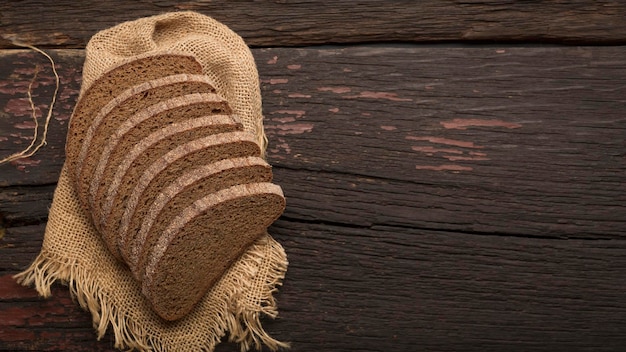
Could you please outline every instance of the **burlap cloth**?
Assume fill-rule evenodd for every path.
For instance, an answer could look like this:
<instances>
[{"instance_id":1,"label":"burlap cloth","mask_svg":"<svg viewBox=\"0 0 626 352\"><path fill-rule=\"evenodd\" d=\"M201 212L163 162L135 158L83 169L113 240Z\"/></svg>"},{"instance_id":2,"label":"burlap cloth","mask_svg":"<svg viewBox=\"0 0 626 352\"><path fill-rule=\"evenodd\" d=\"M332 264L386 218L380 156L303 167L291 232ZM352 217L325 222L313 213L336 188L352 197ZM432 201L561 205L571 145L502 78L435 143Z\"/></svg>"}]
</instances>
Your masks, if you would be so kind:
<instances>
[{"instance_id":1,"label":"burlap cloth","mask_svg":"<svg viewBox=\"0 0 626 352\"><path fill-rule=\"evenodd\" d=\"M228 270L220 280L205 296L189 315L174 322L167 322L154 313L141 293L140 285L134 280L127 266L117 261L109 251L81 206L66 163L62 170L49 215L41 252L29 268L15 277L23 285L34 285L42 296L49 297L51 285L58 280L67 285L81 307L91 312L98 339L102 337L110 325L115 338L115 348L162 351L211 351L227 333L230 341L240 343L242 350L259 349L263 343L271 349L289 346L270 337L262 328L260 320L261 315L274 317L278 314L273 294L281 283L287 268L287 258L282 246L267 234L255 242ZM245 129L255 134L260 145L265 149L265 137L262 124L261 102L257 71L251 53L241 38L222 24L210 18L194 12L177 12L126 22L96 34L87 45L81 94L102 74L112 67L139 55L163 52L176 52L194 55L203 67L203 72L213 80L218 93L227 99L233 109L241 118Z\"/></svg>"}]
</instances>

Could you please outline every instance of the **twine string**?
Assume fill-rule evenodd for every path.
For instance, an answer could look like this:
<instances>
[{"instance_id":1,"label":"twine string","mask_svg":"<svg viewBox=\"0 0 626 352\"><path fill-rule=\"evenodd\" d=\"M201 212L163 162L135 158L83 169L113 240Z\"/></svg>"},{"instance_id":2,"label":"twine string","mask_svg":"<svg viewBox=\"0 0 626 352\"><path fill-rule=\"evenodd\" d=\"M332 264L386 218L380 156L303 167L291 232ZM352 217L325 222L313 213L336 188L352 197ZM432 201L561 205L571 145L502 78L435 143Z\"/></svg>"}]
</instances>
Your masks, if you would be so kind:
<instances>
[{"instance_id":1,"label":"twine string","mask_svg":"<svg viewBox=\"0 0 626 352\"><path fill-rule=\"evenodd\" d=\"M12 39L14 45L31 49L45 56L51 64L55 79L56 86L54 92L45 121L41 140L36 145L39 134L39 121L37 117L36 110L32 96L32 87L37 77L39 70L38 64L36 67L35 73L28 87L27 94L32 113L32 117L35 123L35 127L32 140L28 147L21 151L10 155L0 160L0 165L20 159L27 158L34 155L39 149L47 144L46 138L47 136L49 125L60 85L60 81L59 76L56 70L55 63L51 56L42 50L29 44L20 43Z\"/></svg>"}]
</instances>

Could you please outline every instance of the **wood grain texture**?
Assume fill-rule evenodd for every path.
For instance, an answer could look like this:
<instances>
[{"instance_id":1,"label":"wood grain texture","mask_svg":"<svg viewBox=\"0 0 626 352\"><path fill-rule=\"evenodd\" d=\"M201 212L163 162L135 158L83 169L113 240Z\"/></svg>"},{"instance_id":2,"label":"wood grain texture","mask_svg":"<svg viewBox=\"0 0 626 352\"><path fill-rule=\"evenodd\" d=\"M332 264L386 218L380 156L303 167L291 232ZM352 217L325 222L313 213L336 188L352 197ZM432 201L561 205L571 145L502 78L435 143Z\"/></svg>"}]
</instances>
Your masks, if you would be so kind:
<instances>
[{"instance_id":1,"label":"wood grain texture","mask_svg":"<svg viewBox=\"0 0 626 352\"><path fill-rule=\"evenodd\" d=\"M626 175L625 152L626 118L623 113L626 106L624 81L626 74L625 48L493 48L357 47L340 49L271 49L257 51L264 91L265 111L273 165L293 169L355 175L369 180L368 187L357 194L350 193L350 182L338 182L331 187L333 194L319 193L315 197L344 210L339 214L306 202L299 215L304 219L322 219L361 226L390 225L481 233L512 233L537 237L623 238L626 218ZM386 194L362 209L350 205L361 200L361 194ZM293 187L301 200L307 186Z\"/></svg>"},{"instance_id":2,"label":"wood grain texture","mask_svg":"<svg viewBox=\"0 0 626 352\"><path fill-rule=\"evenodd\" d=\"M7 1L0 3L0 48L12 47L11 38L35 45L59 48L83 48L90 37L98 31L121 22L170 11L193 10L209 15L226 24L243 37L250 46L298 46L315 44L384 42L500 41L513 42L601 43L613 44L626 42L626 23L623 19L626 8L625 2L612 0L543 1L539 3L509 0L501 1L366 1L229 1L225 0L180 2L176 1L82 1L78 7L75 1L61 0L53 1L28 0L19 2Z\"/></svg>"},{"instance_id":3,"label":"wood grain texture","mask_svg":"<svg viewBox=\"0 0 626 352\"><path fill-rule=\"evenodd\" d=\"M623 274L625 241L605 240L591 241L518 238L505 236L463 235L458 233L393 227L356 228L323 224L305 223L283 219L274 224L270 230L287 248L291 264L285 284L278 295L280 314L277 320L266 320L264 325L275 337L292 342L294 351L414 351L417 345L422 350L449 351L548 351L563 350L586 351L619 351L626 341L622 333L626 327L626 301ZM0 281L0 350L41 350L112 351L112 337L108 333L100 343L96 343L87 314L70 301L66 289L56 285L52 298L45 300L37 298L33 291L16 285L5 272ZM0 267L16 269L29 263L36 252L43 227L10 228L3 244L13 246L9 256L0 256ZM277 176L283 184L291 176L288 170L278 169ZM222 344L216 351L239 351L236 345Z\"/></svg>"},{"instance_id":4,"label":"wood grain texture","mask_svg":"<svg viewBox=\"0 0 626 352\"><path fill-rule=\"evenodd\" d=\"M45 225L37 225L13 227L7 230L0 244L0 351L111 351L114 343L113 336L109 333L100 342L96 341L90 314L82 309L71 299L68 289L60 285L53 286L51 299L39 298L35 289L19 286L11 276L26 267L40 249Z\"/></svg>"},{"instance_id":5,"label":"wood grain texture","mask_svg":"<svg viewBox=\"0 0 626 352\"><path fill-rule=\"evenodd\" d=\"M626 195L625 94L626 64L624 47L551 48L491 47L360 46L347 48L290 49L254 49L261 77L266 129L270 142L268 158L287 198L287 212L269 230L286 247L291 265L279 296L280 319L265 322L266 329L275 337L293 342L293 351L410 351L417 350L466 351L536 350L619 351L626 343L626 281L623 274L626 263ZM110 334L97 343L87 314L72 304L65 289L58 285L51 300L38 299L33 291L16 286L9 277L29 264L40 250L47 206L61 165L66 125L80 84L81 50L52 51L63 71L65 95L59 101L47 147L26 162L0 166L0 216L5 228L0 250L0 350L113 350ZM10 50L0 55L0 82L10 90L0 92L1 136L12 137L0 143L4 154L20 149L13 134L21 133L25 142L32 131L20 127L31 117L14 113L12 100L25 98L24 82L30 82L32 66L45 60L30 52ZM41 110L49 100L50 86L45 79L36 97ZM237 345L223 344L217 351L237 351ZM48 78L47 68L38 74Z\"/></svg>"}]
</instances>

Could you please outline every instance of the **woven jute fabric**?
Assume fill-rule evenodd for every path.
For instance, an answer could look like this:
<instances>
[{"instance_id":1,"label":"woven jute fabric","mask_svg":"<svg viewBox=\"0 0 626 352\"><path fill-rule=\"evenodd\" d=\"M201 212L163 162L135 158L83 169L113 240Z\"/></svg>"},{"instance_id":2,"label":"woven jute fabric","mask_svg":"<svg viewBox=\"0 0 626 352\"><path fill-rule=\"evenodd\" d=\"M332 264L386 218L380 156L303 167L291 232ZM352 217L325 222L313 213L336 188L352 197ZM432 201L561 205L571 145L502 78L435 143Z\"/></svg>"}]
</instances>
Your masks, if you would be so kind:
<instances>
[{"instance_id":1,"label":"woven jute fabric","mask_svg":"<svg viewBox=\"0 0 626 352\"><path fill-rule=\"evenodd\" d=\"M243 39L223 24L209 17L193 12L176 12L163 15L150 17L123 23L94 35L86 46L87 54L84 65L81 94L95 82L101 75L112 67L141 55L163 52L173 52L193 55L203 67L203 73L211 79L219 95L225 98L240 118L245 128L257 136L260 145L265 146L265 135L263 131L260 90L257 70L252 54Z\"/></svg>"},{"instance_id":2,"label":"woven jute fabric","mask_svg":"<svg viewBox=\"0 0 626 352\"><path fill-rule=\"evenodd\" d=\"M177 321L165 321L153 312L128 268L110 253L93 224L91 218L81 205L67 163L62 170L49 215L41 252L29 268L15 277L23 285L34 285L42 297L50 296L50 287L56 280L66 284L80 306L91 312L97 337L102 338L109 327L115 336L115 348L157 351L211 351L227 334L229 340L240 344L242 350L267 346L271 349L289 346L270 337L261 326L260 316L277 317L277 307L273 294L284 278L288 263L283 247L268 234L261 237L235 262L189 314ZM177 52L194 55L203 67L204 73L214 80L217 91L227 99L244 123L244 128L254 134L264 150L264 143L258 75L251 53L241 38L225 26L210 18L194 12L179 12L155 16L124 23L96 34L88 44L81 93L108 69L134 57L148 53Z\"/></svg>"}]
</instances>

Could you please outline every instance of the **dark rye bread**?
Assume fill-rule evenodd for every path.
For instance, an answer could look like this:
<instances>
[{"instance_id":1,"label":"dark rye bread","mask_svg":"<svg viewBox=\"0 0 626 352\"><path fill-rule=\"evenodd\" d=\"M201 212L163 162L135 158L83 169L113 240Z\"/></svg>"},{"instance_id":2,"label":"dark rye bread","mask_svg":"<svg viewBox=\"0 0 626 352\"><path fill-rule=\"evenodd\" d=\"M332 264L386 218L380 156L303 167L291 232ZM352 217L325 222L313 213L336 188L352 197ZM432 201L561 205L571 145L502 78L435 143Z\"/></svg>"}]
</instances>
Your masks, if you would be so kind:
<instances>
[{"instance_id":1,"label":"dark rye bread","mask_svg":"<svg viewBox=\"0 0 626 352\"><path fill-rule=\"evenodd\" d=\"M182 174L159 193L141 220L137 235L134 241L127 246L131 249L131 259L139 261L129 263L136 277L142 277L151 247L157 242L159 237L164 231L166 226L170 224L186 207L208 194L240 184L271 182L272 178L271 166L259 157L243 157L241 158L225 159L217 162L205 165Z\"/></svg>"},{"instance_id":2,"label":"dark rye bread","mask_svg":"<svg viewBox=\"0 0 626 352\"><path fill-rule=\"evenodd\" d=\"M213 88L209 81L202 76L182 74L146 82L128 89L106 104L96 115L84 134L83 143L75 160L75 172L77 183L77 190L82 203L91 205L88 196L91 177L95 164L99 159L98 151L106 142L110 134L107 130L124 122L127 117L142 108L173 96L196 92L212 92Z\"/></svg>"},{"instance_id":3,"label":"dark rye bread","mask_svg":"<svg viewBox=\"0 0 626 352\"><path fill-rule=\"evenodd\" d=\"M76 176L80 177L84 162L92 144L96 144L106 137L101 132L111 125L120 124L128 117L147 107L178 96L195 93L216 93L211 81L206 76L200 75L177 74L156 79L133 86L120 93L99 109L92 118L91 123L84 132L83 141L78 153Z\"/></svg>"},{"instance_id":4,"label":"dark rye bread","mask_svg":"<svg viewBox=\"0 0 626 352\"><path fill-rule=\"evenodd\" d=\"M145 170L137 180L121 184L113 203L109 222L107 226L115 227L117 218L119 222L117 233L120 241L118 245L127 264L138 260L129 257L129 244L133 243L142 220L159 193L163 189L182 174L197 167L225 159L252 156L260 157L261 151L253 135L247 131L224 133L205 137L175 146L173 149L152 162Z\"/></svg>"},{"instance_id":5,"label":"dark rye bread","mask_svg":"<svg viewBox=\"0 0 626 352\"><path fill-rule=\"evenodd\" d=\"M179 74L156 79L133 86L121 92L98 111L83 135L83 143L80 147L80 151L77 158L73 158L76 162L76 176L79 195L83 204L87 206L89 200L88 195L91 177L83 177L84 160L88 158L90 153L95 154L91 145L102 146L108 138L108 133L102 133L105 128L101 125L117 125L123 122L127 116L131 115L142 108L172 97L195 92L214 92L213 84L204 76L198 75ZM92 156L90 168L94 169L94 164L99 158ZM97 219L93 219L95 224Z\"/></svg>"},{"instance_id":6,"label":"dark rye bread","mask_svg":"<svg viewBox=\"0 0 626 352\"><path fill-rule=\"evenodd\" d=\"M75 174L77 158L85 133L98 111L111 100L125 90L133 86L165 76L184 73L191 74L202 74L202 66L193 56L178 54L165 53L140 56L131 61L123 63L114 67L100 77L82 93L75 107L70 120L66 148L66 153L70 168Z\"/></svg>"},{"instance_id":7,"label":"dark rye bread","mask_svg":"<svg viewBox=\"0 0 626 352\"><path fill-rule=\"evenodd\" d=\"M118 109L111 110L120 114L107 114L87 151L85 160L82 164L81 177L77 183L79 195L90 207L94 223L114 254L119 257L111 246L118 241L111 241L110 237L116 237L115 233L108 229L102 227L107 214L103 213L104 195L113 176L120 159L127 155L130 149L141 141L146 136L170 124L202 117L208 114L217 113L230 113L230 108L220 97L212 93L193 93L162 101L126 118L122 116L134 110ZM241 129L233 125L234 121L230 121L229 126L218 125L217 129L211 128L203 134Z\"/></svg>"},{"instance_id":8,"label":"dark rye bread","mask_svg":"<svg viewBox=\"0 0 626 352\"><path fill-rule=\"evenodd\" d=\"M145 169L149 166L151 161L170 151L172 147L172 140L184 141L197 139L203 136L228 132L243 130L242 124L234 116L220 115L215 115L191 119L168 125L163 128L152 133L134 145L123 157L116 165L110 165L111 170L106 170L104 178L107 182L108 186L105 193L101 193L104 201L100 203L102 214L100 218L102 235L112 253L121 261L124 257L120 254L118 235L119 219L108 219L114 201L118 194L118 190L124 179L128 180L138 179Z\"/></svg>"},{"instance_id":9,"label":"dark rye bread","mask_svg":"<svg viewBox=\"0 0 626 352\"><path fill-rule=\"evenodd\" d=\"M129 124L136 122L145 122L153 128L159 128L158 123L169 121L174 122L176 113L183 113L189 108L183 107L190 104L203 104L204 108L196 106L192 118L211 114L217 109L227 114L231 112L226 102L214 93L209 93L210 85L202 80L192 82L180 81L176 83L159 86L142 90L131 88L105 106L100 111L87 131L78 158L76 166L79 194L82 199L93 201L94 196L89 194L94 191L91 187L92 176L94 176L103 155L105 147L110 146L111 138L122 129L135 127ZM178 109L165 116L150 122L145 121L152 118L149 114L166 111L169 109ZM140 85L144 88L150 86L154 81Z\"/></svg>"},{"instance_id":10,"label":"dark rye bread","mask_svg":"<svg viewBox=\"0 0 626 352\"><path fill-rule=\"evenodd\" d=\"M106 193L108 184L116 171L116 167L131 149L150 135L165 128L169 125L213 115L225 115L231 112L226 102L216 94L208 93L194 93L168 99L149 106L125 118L121 116L109 115L102 125L100 136L107 136L99 143L93 143L89 147L87 154L92 157L90 161L88 156L83 165L82 174L91 176L85 181L88 185L88 198L91 205L102 204L103 193ZM168 142L171 150L172 143L181 143L187 140L177 138ZM100 218L102 219L108 215L104 212ZM235 123L235 119L231 118L231 124ZM144 154L141 158L147 158Z\"/></svg>"},{"instance_id":11,"label":"dark rye bread","mask_svg":"<svg viewBox=\"0 0 626 352\"><path fill-rule=\"evenodd\" d=\"M166 320L174 320L186 315L206 292L222 275L233 262L259 237L264 234L268 226L281 215L285 206L285 201L280 187L270 183L255 183L234 186L206 196L190 205L169 224L151 251L142 283L142 292L148 299L156 313Z\"/></svg>"},{"instance_id":12,"label":"dark rye bread","mask_svg":"<svg viewBox=\"0 0 626 352\"><path fill-rule=\"evenodd\" d=\"M111 167L105 170L103 178L107 186L105 192L103 187L98 190L97 198L103 200L102 207L103 214L102 219L105 223L110 212L113 201L122 182L128 183L139 178L142 173L152 162L172 149L172 141L183 142L198 139L205 136L243 130L242 124L231 116L225 115L213 115L189 119L168 125L150 134L133 145L113 163L109 163Z\"/></svg>"}]
</instances>

